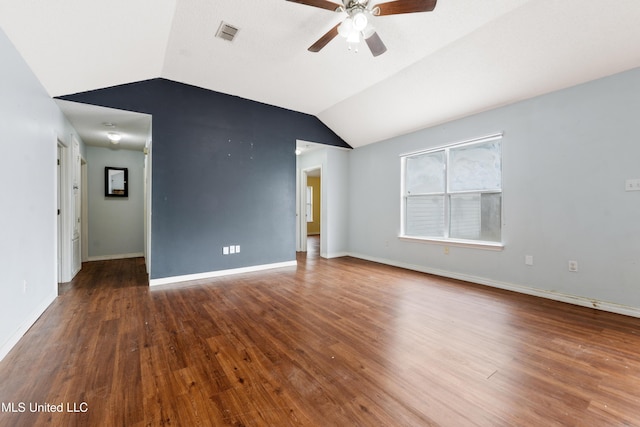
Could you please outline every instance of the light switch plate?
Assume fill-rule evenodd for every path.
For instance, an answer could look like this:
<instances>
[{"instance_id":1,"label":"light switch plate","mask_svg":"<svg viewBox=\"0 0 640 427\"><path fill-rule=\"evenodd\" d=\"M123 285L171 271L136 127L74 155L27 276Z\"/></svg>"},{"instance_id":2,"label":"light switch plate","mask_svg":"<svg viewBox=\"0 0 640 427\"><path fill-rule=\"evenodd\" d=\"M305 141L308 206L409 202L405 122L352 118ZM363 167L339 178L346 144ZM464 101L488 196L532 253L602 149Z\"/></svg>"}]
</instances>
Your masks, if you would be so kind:
<instances>
[{"instance_id":1,"label":"light switch plate","mask_svg":"<svg viewBox=\"0 0 640 427\"><path fill-rule=\"evenodd\" d=\"M625 183L625 191L640 191L640 179L627 179Z\"/></svg>"}]
</instances>

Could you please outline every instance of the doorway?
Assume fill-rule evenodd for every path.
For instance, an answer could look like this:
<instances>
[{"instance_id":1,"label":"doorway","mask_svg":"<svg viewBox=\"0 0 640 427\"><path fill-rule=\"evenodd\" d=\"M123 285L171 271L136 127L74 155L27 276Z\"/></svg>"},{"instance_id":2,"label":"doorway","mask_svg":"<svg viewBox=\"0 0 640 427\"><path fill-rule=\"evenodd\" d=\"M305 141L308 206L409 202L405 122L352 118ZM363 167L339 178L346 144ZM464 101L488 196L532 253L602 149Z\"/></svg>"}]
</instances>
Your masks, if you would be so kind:
<instances>
[{"instance_id":1,"label":"doorway","mask_svg":"<svg viewBox=\"0 0 640 427\"><path fill-rule=\"evenodd\" d=\"M61 278L63 282L68 281L74 272L80 269L83 262L144 256L149 267L151 231L150 224L151 161L150 156L151 134L151 115L63 100L55 100L58 106L77 132L67 146L63 143L61 182L62 188L61 211L62 219ZM126 198L116 200L106 199L104 195L104 167L127 167L134 191ZM64 199L64 187L69 192L67 204ZM68 251L68 260L63 256ZM65 211L69 211L67 220Z\"/></svg>"},{"instance_id":2,"label":"doorway","mask_svg":"<svg viewBox=\"0 0 640 427\"><path fill-rule=\"evenodd\" d=\"M62 144L58 140L57 149L56 183L57 193L57 222L56 220L57 228L57 282L62 283L62 265L63 255L62 257L63 248L62 244L63 232L62 228L63 224L61 212L62 200L62 192L63 188L62 179L63 176L62 171L62 152L63 148Z\"/></svg>"},{"instance_id":3,"label":"doorway","mask_svg":"<svg viewBox=\"0 0 640 427\"><path fill-rule=\"evenodd\" d=\"M81 195L80 199L81 209L80 217L81 227L81 262L86 262L88 259L88 186L87 163L85 159L81 156Z\"/></svg>"},{"instance_id":4,"label":"doorway","mask_svg":"<svg viewBox=\"0 0 640 427\"><path fill-rule=\"evenodd\" d=\"M299 205L298 210L298 240L297 251L302 252L306 252L310 255L321 256L323 245L322 239L323 231L322 186L322 170L321 166L314 166L314 167L302 169L300 174L298 186L298 201Z\"/></svg>"},{"instance_id":5,"label":"doorway","mask_svg":"<svg viewBox=\"0 0 640 427\"><path fill-rule=\"evenodd\" d=\"M320 256L321 219L321 196L322 192L321 181L321 168L306 170L305 212L307 244L307 256Z\"/></svg>"},{"instance_id":6,"label":"doorway","mask_svg":"<svg viewBox=\"0 0 640 427\"><path fill-rule=\"evenodd\" d=\"M57 207L57 279L58 283L65 283L71 281L81 268L80 257L81 224L80 215L81 192L80 175L80 153L78 140L74 136L70 144L66 145L58 138L57 143L56 187L57 195L56 199Z\"/></svg>"}]
</instances>

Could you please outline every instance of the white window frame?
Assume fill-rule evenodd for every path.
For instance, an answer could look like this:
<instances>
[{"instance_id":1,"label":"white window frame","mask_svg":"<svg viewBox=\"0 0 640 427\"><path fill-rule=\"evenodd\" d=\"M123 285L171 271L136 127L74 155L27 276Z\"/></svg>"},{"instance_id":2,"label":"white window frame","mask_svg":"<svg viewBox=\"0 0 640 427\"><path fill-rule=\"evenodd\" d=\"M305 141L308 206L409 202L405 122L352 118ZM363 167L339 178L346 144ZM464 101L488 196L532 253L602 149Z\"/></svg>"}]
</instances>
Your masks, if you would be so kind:
<instances>
[{"instance_id":1,"label":"white window frame","mask_svg":"<svg viewBox=\"0 0 640 427\"><path fill-rule=\"evenodd\" d=\"M449 153L451 149L474 145L501 139L504 133L496 133L490 135L443 145L424 150L402 154L400 155L401 163L401 225L399 238L403 240L429 242L451 246L460 246L494 250L502 250L504 247L504 236L502 232L504 221L504 194L502 189L503 185L498 189L481 190L454 192L450 192L448 186L450 180L449 171ZM444 237L428 237L408 235L405 234L406 226L406 201L407 197L406 182L406 160L409 158L439 151L445 152L445 166L446 170L445 174L444 209L445 214L444 233ZM470 240L454 238L449 237L450 227L450 195L466 194L501 193L501 242L477 240Z\"/></svg>"}]
</instances>

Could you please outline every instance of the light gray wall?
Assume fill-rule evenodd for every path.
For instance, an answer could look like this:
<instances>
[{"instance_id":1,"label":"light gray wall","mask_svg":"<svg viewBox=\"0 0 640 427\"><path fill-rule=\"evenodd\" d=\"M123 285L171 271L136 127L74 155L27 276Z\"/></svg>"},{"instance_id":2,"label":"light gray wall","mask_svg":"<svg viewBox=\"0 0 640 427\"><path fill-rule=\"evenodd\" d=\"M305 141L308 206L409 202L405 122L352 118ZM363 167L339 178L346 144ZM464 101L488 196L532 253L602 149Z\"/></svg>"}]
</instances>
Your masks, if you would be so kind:
<instances>
[{"instance_id":1,"label":"light gray wall","mask_svg":"<svg viewBox=\"0 0 640 427\"><path fill-rule=\"evenodd\" d=\"M73 129L1 29L0 32L0 129L3 165L0 169L0 182L6 183L2 189L2 197L5 204L0 214L1 227L0 231L0 360L6 354L57 295L57 229L56 208L57 204L56 163L57 139L70 146Z\"/></svg>"},{"instance_id":2,"label":"light gray wall","mask_svg":"<svg viewBox=\"0 0 640 427\"><path fill-rule=\"evenodd\" d=\"M356 149L350 154L350 252L362 257L509 288L526 287L554 294L560 294L640 308L640 192L625 192L625 179L640 178L640 142L638 128L640 105L640 68L627 72L375 144ZM493 251L462 247L450 247L450 254L445 254L442 245L400 240L400 154L494 133L503 130L503 194L504 206L503 229L504 251ZM568 271L568 260L579 261L579 272L573 273ZM524 265L525 254L534 256L534 266Z\"/></svg>"},{"instance_id":3,"label":"light gray wall","mask_svg":"<svg viewBox=\"0 0 640 427\"><path fill-rule=\"evenodd\" d=\"M88 217L89 233L88 238L89 246L88 251L89 259L106 259L128 257L136 255L142 256L144 248L144 153L137 151L88 146L86 150L88 179ZM112 197L104 197L104 174L105 166L128 168L129 194L128 198Z\"/></svg>"},{"instance_id":4,"label":"light gray wall","mask_svg":"<svg viewBox=\"0 0 640 427\"><path fill-rule=\"evenodd\" d=\"M298 175L303 170L317 167L321 167L322 171L321 200L321 240L325 243L321 247L321 256L327 258L342 256L346 255L348 251L349 189L348 183L349 159L349 150L338 148L329 147L315 150L299 156L297 162Z\"/></svg>"},{"instance_id":5,"label":"light gray wall","mask_svg":"<svg viewBox=\"0 0 640 427\"><path fill-rule=\"evenodd\" d=\"M334 148L327 148L327 160L325 170L323 193L326 195L325 202L327 213L325 227L327 230L327 257L331 258L346 255L348 250L349 192L348 180L349 178L349 156L350 150Z\"/></svg>"},{"instance_id":6,"label":"light gray wall","mask_svg":"<svg viewBox=\"0 0 640 427\"><path fill-rule=\"evenodd\" d=\"M348 251L349 205L349 186L347 182L349 169L349 150L338 148L328 147L311 151L298 157L297 162L298 174L305 169L320 167L322 171L322 181L320 201L321 208L320 213L322 220L320 227L321 244L320 255L325 258L332 258L346 255Z\"/></svg>"}]
</instances>

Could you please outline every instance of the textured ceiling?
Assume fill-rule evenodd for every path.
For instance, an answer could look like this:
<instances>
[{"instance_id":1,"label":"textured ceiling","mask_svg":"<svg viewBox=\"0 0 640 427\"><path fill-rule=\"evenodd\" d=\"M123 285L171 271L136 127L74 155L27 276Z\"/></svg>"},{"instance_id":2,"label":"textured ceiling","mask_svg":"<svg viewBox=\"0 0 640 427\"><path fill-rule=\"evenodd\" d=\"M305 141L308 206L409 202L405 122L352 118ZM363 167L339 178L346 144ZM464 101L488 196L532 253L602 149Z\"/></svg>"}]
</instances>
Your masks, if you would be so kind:
<instances>
[{"instance_id":1,"label":"textured ceiling","mask_svg":"<svg viewBox=\"0 0 640 427\"><path fill-rule=\"evenodd\" d=\"M305 49L344 17L340 14L283 0L151 0L97 2L82 0L28 0L16 1L0 0L0 24L52 97L160 77L315 115L353 147L364 145L446 121L640 66L640 0L619 0L605 3L592 0L439 0L434 12L376 17L374 24L389 51L374 59L364 45L358 53L350 52L341 38L336 38L317 54ZM213 37L222 20L240 29L233 43Z\"/></svg>"}]
</instances>

